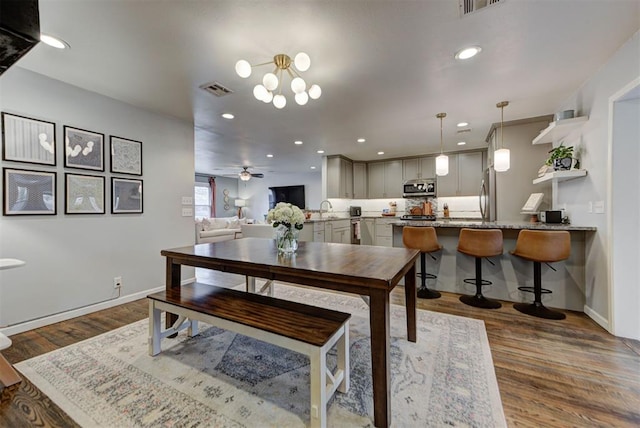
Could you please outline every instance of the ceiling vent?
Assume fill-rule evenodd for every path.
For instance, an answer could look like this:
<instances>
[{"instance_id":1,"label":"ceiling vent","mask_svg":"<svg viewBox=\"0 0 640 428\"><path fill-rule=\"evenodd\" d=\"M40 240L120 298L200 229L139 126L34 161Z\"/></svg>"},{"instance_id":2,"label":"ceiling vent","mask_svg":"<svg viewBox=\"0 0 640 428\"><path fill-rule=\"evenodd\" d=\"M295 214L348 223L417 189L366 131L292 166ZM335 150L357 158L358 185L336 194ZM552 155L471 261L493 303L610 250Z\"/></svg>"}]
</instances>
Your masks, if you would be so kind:
<instances>
[{"instance_id":1,"label":"ceiling vent","mask_svg":"<svg viewBox=\"0 0 640 428\"><path fill-rule=\"evenodd\" d=\"M467 133L471 132L472 129L470 128L467 128L465 129L456 130L458 131L455 133L460 134Z\"/></svg>"},{"instance_id":2,"label":"ceiling vent","mask_svg":"<svg viewBox=\"0 0 640 428\"><path fill-rule=\"evenodd\" d=\"M214 81L215 82L208 83L200 86L200 88L218 97L222 97L233 93L233 91L225 87L219 83Z\"/></svg>"},{"instance_id":3,"label":"ceiling vent","mask_svg":"<svg viewBox=\"0 0 640 428\"><path fill-rule=\"evenodd\" d=\"M495 4L504 2L506 0L458 0L459 3L460 15L462 17L470 13L480 10L484 8Z\"/></svg>"}]
</instances>

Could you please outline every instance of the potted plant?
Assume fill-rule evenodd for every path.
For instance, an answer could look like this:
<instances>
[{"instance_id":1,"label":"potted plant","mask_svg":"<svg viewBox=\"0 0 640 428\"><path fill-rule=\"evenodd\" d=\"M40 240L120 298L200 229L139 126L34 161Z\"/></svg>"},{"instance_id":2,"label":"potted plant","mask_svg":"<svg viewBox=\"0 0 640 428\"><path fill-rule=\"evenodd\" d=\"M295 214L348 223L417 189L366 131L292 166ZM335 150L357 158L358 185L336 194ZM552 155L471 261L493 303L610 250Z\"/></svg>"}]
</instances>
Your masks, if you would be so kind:
<instances>
[{"instance_id":1,"label":"potted plant","mask_svg":"<svg viewBox=\"0 0 640 428\"><path fill-rule=\"evenodd\" d=\"M550 157L546 160L545 165L549 166L553 166L554 170L570 170L572 166L573 162L573 146L565 146L561 144L557 147L556 147L549 151Z\"/></svg>"}]
</instances>

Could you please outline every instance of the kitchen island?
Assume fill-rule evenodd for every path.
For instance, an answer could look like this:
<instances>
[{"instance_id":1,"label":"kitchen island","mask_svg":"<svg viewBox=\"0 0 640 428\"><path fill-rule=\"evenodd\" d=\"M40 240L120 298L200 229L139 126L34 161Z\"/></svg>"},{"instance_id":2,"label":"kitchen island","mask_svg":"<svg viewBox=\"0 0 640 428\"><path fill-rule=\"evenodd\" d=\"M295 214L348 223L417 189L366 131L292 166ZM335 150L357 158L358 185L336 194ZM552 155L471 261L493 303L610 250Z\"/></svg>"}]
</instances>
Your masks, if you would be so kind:
<instances>
[{"instance_id":1,"label":"kitchen island","mask_svg":"<svg viewBox=\"0 0 640 428\"><path fill-rule=\"evenodd\" d=\"M519 231L523 229L552 230L565 230L571 233L571 255L568 260L551 264L555 271L546 264L542 264L542 277L543 287L550 289L554 293L543 295L542 299L545 305L554 308L584 311L585 297L590 289L587 283L585 272L585 252L596 231L595 227L573 225L499 221L495 222L483 222L479 220L443 220L432 221L399 220L393 223L393 247L402 247L402 230L404 226L435 226L439 242L443 247L442 251L433 253L437 260L427 257L427 272L438 275L437 280L428 280L428 287L436 290L453 292L461 294L475 294L475 286L462 282L466 278L473 278L475 274L475 262L473 257L462 254L457 251L458 236L461 228L502 229L505 248L502 256L490 258L494 265L483 259L483 279L490 280L493 284L483 287L483 292L486 297L514 302L533 301L532 294L519 291L518 286L533 286L533 263L511 255L509 252L514 249Z\"/></svg>"}]
</instances>

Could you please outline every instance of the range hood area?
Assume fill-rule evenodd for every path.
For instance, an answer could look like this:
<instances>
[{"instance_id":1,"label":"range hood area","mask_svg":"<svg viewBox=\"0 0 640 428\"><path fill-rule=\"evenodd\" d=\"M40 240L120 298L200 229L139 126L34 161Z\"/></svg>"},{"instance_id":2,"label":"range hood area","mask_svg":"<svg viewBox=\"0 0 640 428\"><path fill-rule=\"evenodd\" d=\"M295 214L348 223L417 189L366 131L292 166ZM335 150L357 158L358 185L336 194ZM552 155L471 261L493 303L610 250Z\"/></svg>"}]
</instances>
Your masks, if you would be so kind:
<instances>
[{"instance_id":1,"label":"range hood area","mask_svg":"<svg viewBox=\"0 0 640 428\"><path fill-rule=\"evenodd\" d=\"M34 47L39 42L40 36L40 30L38 0L2 0L0 3L0 76Z\"/></svg>"}]
</instances>

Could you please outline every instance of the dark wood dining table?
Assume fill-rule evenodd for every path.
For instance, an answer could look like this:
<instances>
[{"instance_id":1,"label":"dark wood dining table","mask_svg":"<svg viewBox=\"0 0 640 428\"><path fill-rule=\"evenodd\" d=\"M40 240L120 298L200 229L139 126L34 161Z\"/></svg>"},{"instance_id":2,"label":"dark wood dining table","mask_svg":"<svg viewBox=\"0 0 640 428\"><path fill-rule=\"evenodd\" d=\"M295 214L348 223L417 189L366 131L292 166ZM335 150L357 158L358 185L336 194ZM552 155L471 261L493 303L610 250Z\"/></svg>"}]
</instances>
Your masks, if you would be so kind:
<instances>
[{"instance_id":1,"label":"dark wood dining table","mask_svg":"<svg viewBox=\"0 0 640 428\"><path fill-rule=\"evenodd\" d=\"M416 343L416 274L415 263L420 251L412 249L314 242L300 242L296 253L289 256L279 255L273 239L244 238L215 243L195 245L160 251L166 258L166 290L181 286L181 266L191 266L338 291L369 297L374 415L375 427L388 427L391 423L390 370L390 293L404 277L407 329L407 340ZM176 316L169 313L166 321L168 327L175 322Z\"/></svg>"}]
</instances>

